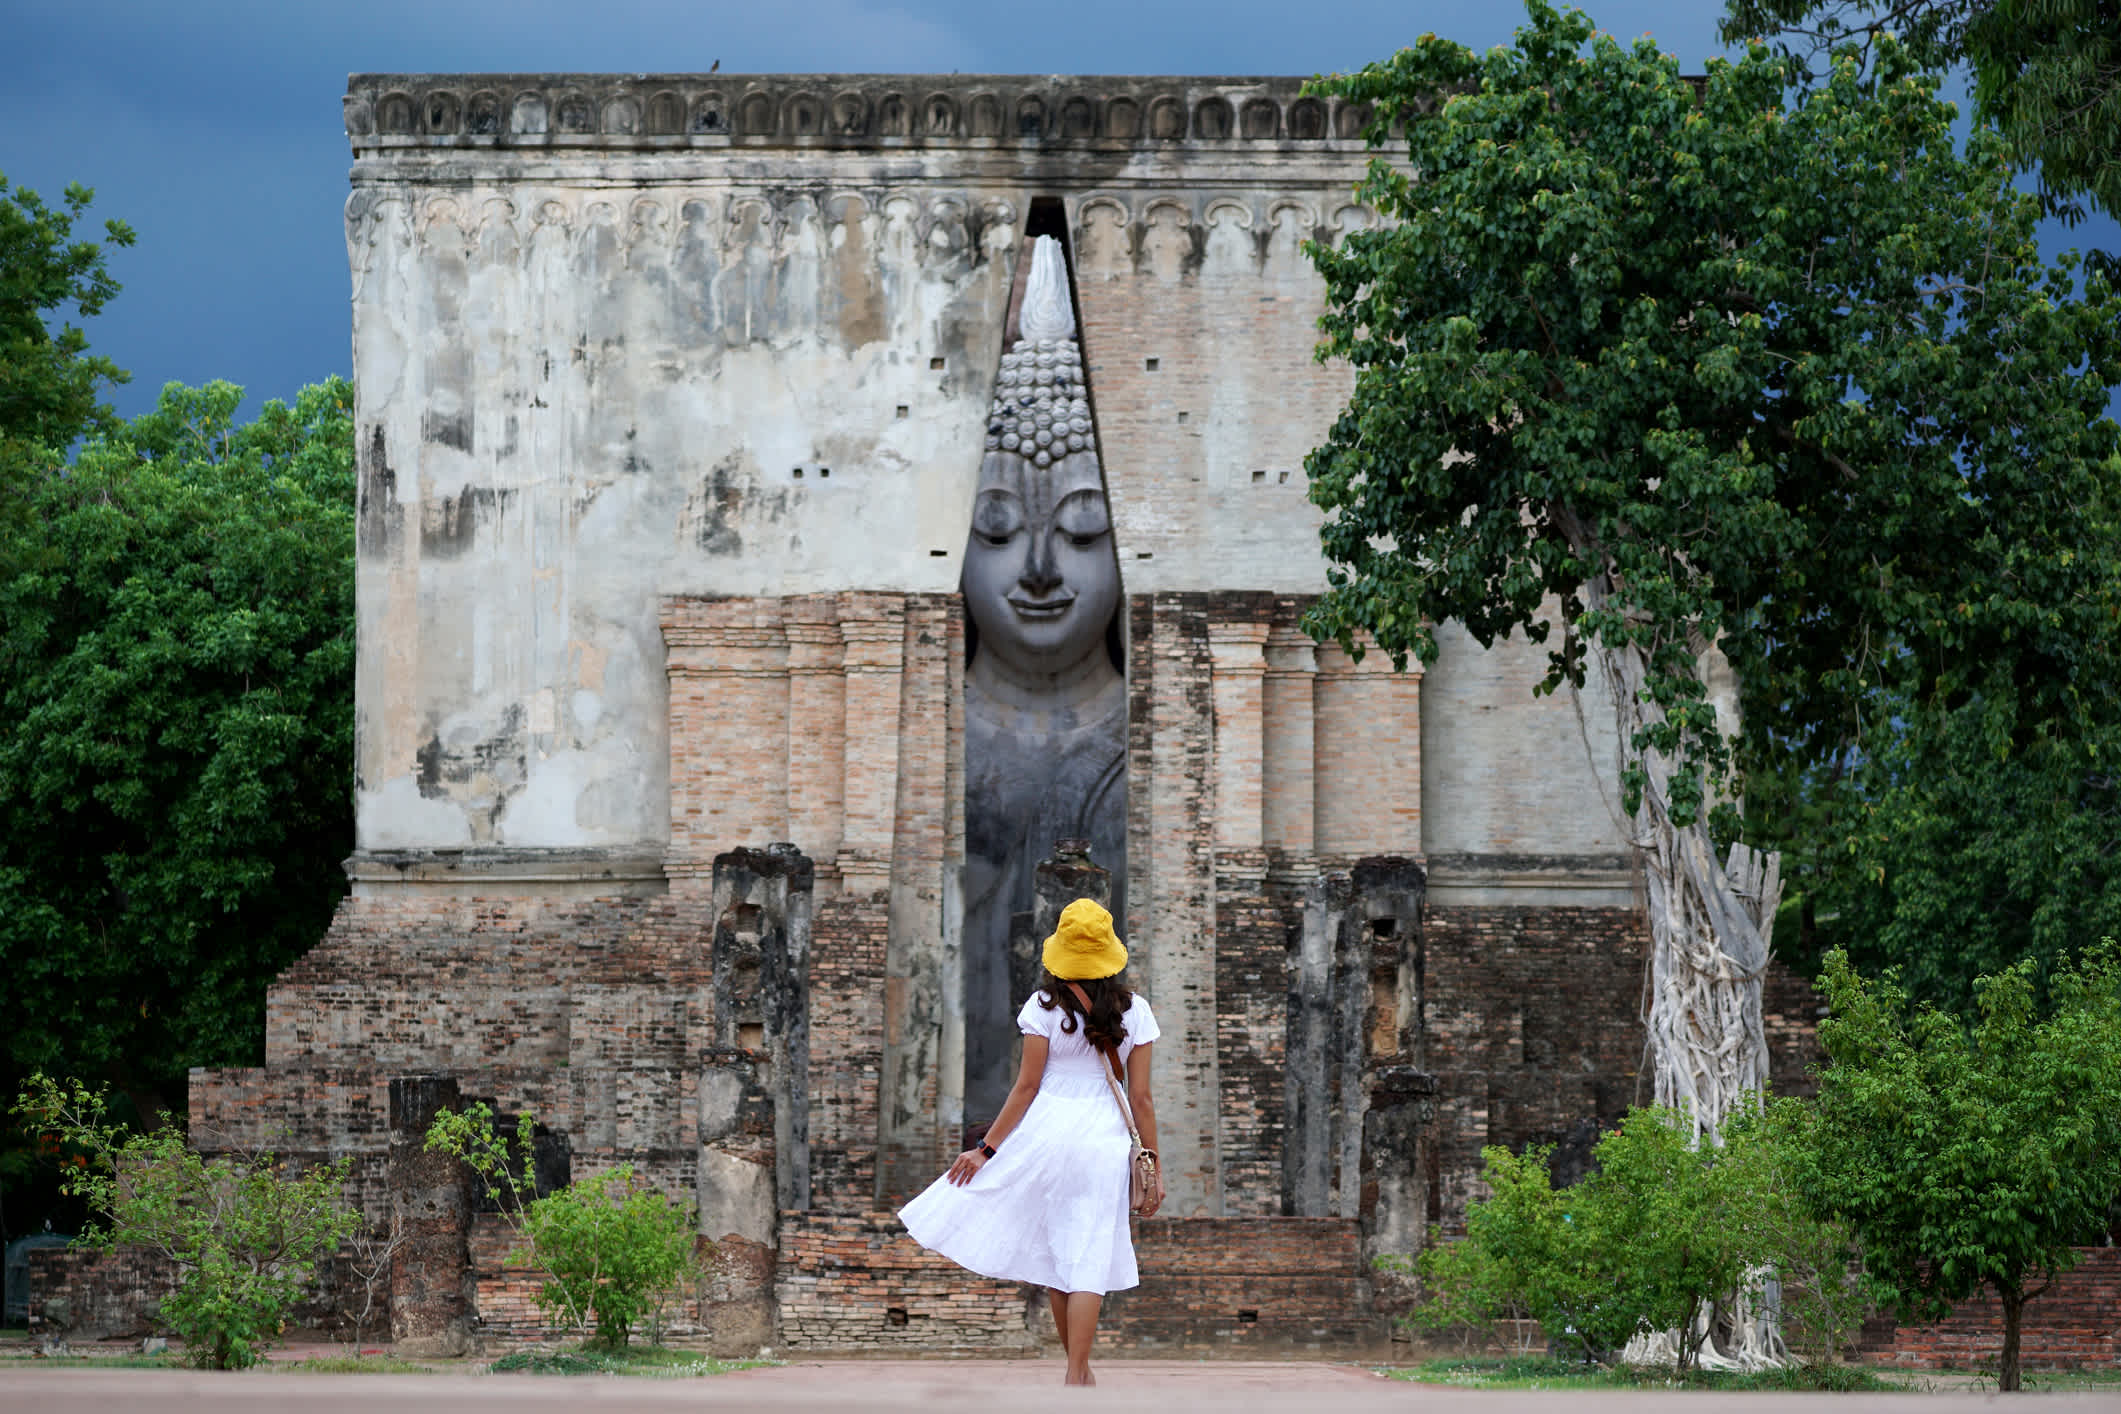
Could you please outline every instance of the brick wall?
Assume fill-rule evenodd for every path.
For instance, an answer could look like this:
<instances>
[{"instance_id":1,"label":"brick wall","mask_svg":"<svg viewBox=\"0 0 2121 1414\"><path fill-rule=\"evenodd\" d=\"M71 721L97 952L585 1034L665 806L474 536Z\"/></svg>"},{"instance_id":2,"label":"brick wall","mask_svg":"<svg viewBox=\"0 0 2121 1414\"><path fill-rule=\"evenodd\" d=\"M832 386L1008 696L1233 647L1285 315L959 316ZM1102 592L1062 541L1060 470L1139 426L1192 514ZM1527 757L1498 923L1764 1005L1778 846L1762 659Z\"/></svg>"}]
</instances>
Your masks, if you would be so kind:
<instances>
[{"instance_id":1,"label":"brick wall","mask_svg":"<svg viewBox=\"0 0 2121 1414\"><path fill-rule=\"evenodd\" d=\"M2077 1248L2078 1266L2056 1278L2050 1290L2027 1303L2022 1319L2020 1357L2026 1367L2048 1369L2111 1367L2121 1362L2121 1247ZM1921 1368L1994 1366L2002 1347L2002 1313L2000 1304L1988 1290L1955 1308L1945 1320L1928 1326L1900 1326L1888 1314L1866 1324L1858 1343L1859 1357L1875 1364Z\"/></svg>"},{"instance_id":2,"label":"brick wall","mask_svg":"<svg viewBox=\"0 0 2121 1414\"><path fill-rule=\"evenodd\" d=\"M1387 1338L1383 1325L1366 1315L1368 1284L1353 1220L1253 1219L1136 1221L1135 1241L1141 1286L1108 1296L1100 1328L1100 1347L1117 1351L1233 1353L1375 1349ZM1001 1352L1032 1349L1051 1332L1043 1290L980 1278L917 1246L890 1213L824 1215L783 1213L778 1291L783 1345L795 1350L973 1350Z\"/></svg>"},{"instance_id":3,"label":"brick wall","mask_svg":"<svg viewBox=\"0 0 2121 1414\"><path fill-rule=\"evenodd\" d=\"M777 1286L782 1344L790 1349L883 1350L1025 1349L1033 1345L1025 1294L1018 1284L979 1278L915 1244L892 1213L783 1213Z\"/></svg>"},{"instance_id":4,"label":"brick wall","mask_svg":"<svg viewBox=\"0 0 2121 1414\"><path fill-rule=\"evenodd\" d=\"M1616 1123L1631 1105L1650 1103L1640 1011L1648 936L1646 919L1632 909L1430 907L1425 924L1424 1063L1437 1077L1439 1183L1433 1191L1431 1216L1455 1231L1477 1186L1482 1145L1557 1144L1557 1166L1578 1173L1600 1131ZM1816 1061L1816 999L1807 983L1776 963L1764 981L1773 1088L1782 1093L1806 1092L1806 1067Z\"/></svg>"}]
</instances>

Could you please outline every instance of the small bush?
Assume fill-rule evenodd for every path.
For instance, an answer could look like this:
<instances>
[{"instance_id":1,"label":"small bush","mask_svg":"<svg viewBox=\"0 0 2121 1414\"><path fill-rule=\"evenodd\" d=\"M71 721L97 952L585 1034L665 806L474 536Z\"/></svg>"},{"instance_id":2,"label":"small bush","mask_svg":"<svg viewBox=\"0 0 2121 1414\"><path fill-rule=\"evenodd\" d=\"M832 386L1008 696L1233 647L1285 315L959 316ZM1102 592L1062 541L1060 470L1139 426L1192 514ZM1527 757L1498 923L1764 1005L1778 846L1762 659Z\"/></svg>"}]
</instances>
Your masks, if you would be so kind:
<instances>
[{"instance_id":1,"label":"small bush","mask_svg":"<svg viewBox=\"0 0 2121 1414\"><path fill-rule=\"evenodd\" d=\"M1692 1365L1710 1323L1699 1318L1769 1271L1782 1274L1786 1304L1818 1351L1829 1353L1852 1332L1864 1309L1861 1282L1850 1275L1851 1243L1841 1229L1811 1220L1793 1196L1783 1127L1755 1115L1733 1120L1718 1145L1694 1146L1689 1129L1664 1110L1636 1110L1596 1146L1597 1171L1567 1189L1553 1188L1545 1148L1514 1155L1498 1147L1482 1151L1490 1197L1469 1207L1464 1241L1431 1244L1416 1263L1426 1297L1409 1319L1426 1327L1489 1330L1505 1319L1535 1319L1549 1340L1587 1359L1605 1358L1643 1330L1682 1331L1680 1376Z\"/></svg>"},{"instance_id":2,"label":"small bush","mask_svg":"<svg viewBox=\"0 0 2121 1414\"><path fill-rule=\"evenodd\" d=\"M692 1208L672 1202L623 1164L539 1198L532 1188L532 1117L523 1114L512 1136L497 1132L488 1106L476 1103L461 1114L442 1110L428 1133L427 1148L458 1156L486 1183L488 1193L529 1248L510 1257L540 1267L549 1277L538 1293L539 1304L556 1322L576 1329L594 1321L597 1343L613 1349L626 1347L634 1329L645 1321L654 1323L667 1299L695 1272L696 1228Z\"/></svg>"},{"instance_id":3,"label":"small bush","mask_svg":"<svg viewBox=\"0 0 2121 1414\"><path fill-rule=\"evenodd\" d=\"M662 1193L636 1178L630 1165L621 1165L532 1202L525 1213L523 1228L532 1245L533 1260L551 1276L538 1295L546 1311L577 1325L586 1314L594 1319L599 1343L624 1348L634 1327L654 1315L691 1267L696 1241L692 1209L671 1203Z\"/></svg>"},{"instance_id":4,"label":"small bush","mask_svg":"<svg viewBox=\"0 0 2121 1414\"><path fill-rule=\"evenodd\" d=\"M313 1274L316 1262L359 1226L359 1216L342 1198L348 1168L345 1161L292 1174L272 1153L206 1158L188 1148L183 1134L170 1125L137 1135L107 1123L105 1096L73 1081L63 1086L40 1073L32 1077L13 1107L78 1161L63 1168L64 1191L84 1199L98 1221L76 1241L105 1248L136 1247L158 1252L176 1267L178 1286L160 1305L161 1317L184 1343L192 1364L215 1369L242 1369L258 1363L284 1327L285 1316Z\"/></svg>"}]
</instances>

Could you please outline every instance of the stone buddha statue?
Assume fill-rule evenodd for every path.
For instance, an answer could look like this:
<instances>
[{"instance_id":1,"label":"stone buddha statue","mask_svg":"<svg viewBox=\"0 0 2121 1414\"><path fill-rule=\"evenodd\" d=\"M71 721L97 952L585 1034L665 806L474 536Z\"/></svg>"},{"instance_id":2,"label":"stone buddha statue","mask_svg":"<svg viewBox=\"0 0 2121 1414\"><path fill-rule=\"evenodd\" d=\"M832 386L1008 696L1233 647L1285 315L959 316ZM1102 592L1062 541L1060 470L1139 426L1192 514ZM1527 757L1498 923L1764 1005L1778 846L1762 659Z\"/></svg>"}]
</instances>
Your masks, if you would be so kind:
<instances>
[{"instance_id":1,"label":"stone buddha statue","mask_svg":"<svg viewBox=\"0 0 2121 1414\"><path fill-rule=\"evenodd\" d=\"M1034 909L1033 870L1063 836L1090 840L1093 860L1114 875L1113 913L1124 922L1126 689L1122 670L1121 587L1060 242L1042 235L1034 243L1019 321L1020 337L1002 359L964 561L962 588L967 611L969 659L965 675L967 852L963 943L966 986L966 1114L974 1122L993 1118L1011 1082L1018 996L1012 996L1009 958L1012 917Z\"/></svg>"}]
</instances>

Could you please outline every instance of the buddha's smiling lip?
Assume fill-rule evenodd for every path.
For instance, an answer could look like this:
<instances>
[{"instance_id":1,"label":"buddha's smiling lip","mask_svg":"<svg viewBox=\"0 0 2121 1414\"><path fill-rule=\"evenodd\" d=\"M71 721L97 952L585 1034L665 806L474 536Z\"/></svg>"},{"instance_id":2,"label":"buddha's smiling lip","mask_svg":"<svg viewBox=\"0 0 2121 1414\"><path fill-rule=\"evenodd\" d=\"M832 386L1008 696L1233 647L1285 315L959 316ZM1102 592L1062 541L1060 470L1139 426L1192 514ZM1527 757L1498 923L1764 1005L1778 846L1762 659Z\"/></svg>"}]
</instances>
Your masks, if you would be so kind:
<instances>
[{"instance_id":1,"label":"buddha's smiling lip","mask_svg":"<svg viewBox=\"0 0 2121 1414\"><path fill-rule=\"evenodd\" d=\"M1011 595L1007 600L1019 616L1029 620L1053 620L1063 616L1073 604L1076 596L1070 592L1063 597L1041 600L1030 600Z\"/></svg>"}]
</instances>

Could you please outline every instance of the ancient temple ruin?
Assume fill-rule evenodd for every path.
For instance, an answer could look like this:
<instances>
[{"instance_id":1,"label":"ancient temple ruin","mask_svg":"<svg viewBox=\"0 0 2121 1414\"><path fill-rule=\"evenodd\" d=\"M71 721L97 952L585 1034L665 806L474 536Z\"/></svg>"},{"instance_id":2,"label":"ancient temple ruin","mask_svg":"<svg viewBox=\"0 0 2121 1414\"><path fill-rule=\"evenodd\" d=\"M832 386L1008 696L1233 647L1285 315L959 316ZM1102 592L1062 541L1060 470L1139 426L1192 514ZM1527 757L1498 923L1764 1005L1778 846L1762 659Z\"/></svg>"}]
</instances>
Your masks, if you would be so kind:
<instances>
[{"instance_id":1,"label":"ancient temple ruin","mask_svg":"<svg viewBox=\"0 0 2121 1414\"><path fill-rule=\"evenodd\" d=\"M1164 1036L1155 1051L1169 1215L1140 1225L1144 1289L1111 1305L1123 1343L1347 1348L1385 1339L1393 1303L1367 1262L1460 1215L1486 1142L1577 1145L1637 1099L1644 930L1620 833L1570 700L1531 696L1544 659L1521 642L1484 652L1450 628L1428 672L1310 642L1297 623L1325 579L1302 463L1344 402L1350 374L1312 358L1323 291L1301 249L1360 227L1361 112L1280 79L814 76L356 75L345 98L359 461L358 845L331 933L272 987L265 1067L193 1073L197 1132L354 1159L370 1217L407 1214L413 1140L436 1104L478 1096L536 1116L573 1174L625 1160L698 1203L717 1273L696 1314L721 1349L1026 1345L1043 1302L926 1257L888 1214L940 1170L1005 1089L1020 950L1051 890L1099 865ZM442 1342L528 1331L522 1285L472 1201L427 1196L420 1262L392 1294L398 1333Z\"/></svg>"}]
</instances>

